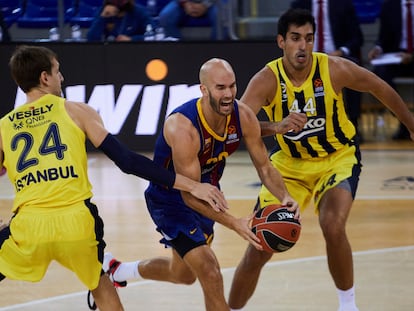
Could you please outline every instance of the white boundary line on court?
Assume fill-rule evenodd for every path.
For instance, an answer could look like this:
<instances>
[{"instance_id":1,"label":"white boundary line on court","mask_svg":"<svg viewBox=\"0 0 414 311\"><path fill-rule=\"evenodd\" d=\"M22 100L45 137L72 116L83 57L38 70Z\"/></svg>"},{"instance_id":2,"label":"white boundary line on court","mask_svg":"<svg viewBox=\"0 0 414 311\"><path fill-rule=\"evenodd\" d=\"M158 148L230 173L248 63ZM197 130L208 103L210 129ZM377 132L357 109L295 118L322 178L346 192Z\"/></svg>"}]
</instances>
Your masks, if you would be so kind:
<instances>
[{"instance_id":1,"label":"white boundary line on court","mask_svg":"<svg viewBox=\"0 0 414 311\"><path fill-rule=\"evenodd\" d=\"M61 300L68 298L75 297L82 295L86 295L86 291L85 291L57 296L44 299L35 300L25 303L8 306L4 307L0 307L0 311L16 310L23 307L29 306ZM409 251L414 250L414 245L410 246L396 247L391 248L377 249L362 251L353 252L353 256L359 256L376 254L385 253L397 252L402 251ZM275 261L267 263L265 267L270 267L286 265L312 261L316 261L325 260L327 256L315 256L313 257L309 257L301 258L279 261ZM152 284L158 282L153 280L144 280L142 281L128 283L128 288L138 286L142 286L148 284ZM235 270L235 267L221 269L222 273L227 272L231 272Z\"/></svg>"}]
</instances>

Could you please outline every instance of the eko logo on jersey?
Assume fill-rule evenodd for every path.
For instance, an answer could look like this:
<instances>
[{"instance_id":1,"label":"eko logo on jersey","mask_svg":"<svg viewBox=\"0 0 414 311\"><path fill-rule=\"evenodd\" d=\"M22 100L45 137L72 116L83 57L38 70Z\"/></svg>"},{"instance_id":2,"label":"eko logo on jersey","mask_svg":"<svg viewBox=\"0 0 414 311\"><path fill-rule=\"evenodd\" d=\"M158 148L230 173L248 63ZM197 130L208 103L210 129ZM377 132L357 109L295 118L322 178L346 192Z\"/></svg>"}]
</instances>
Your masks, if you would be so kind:
<instances>
[{"instance_id":1,"label":"eko logo on jersey","mask_svg":"<svg viewBox=\"0 0 414 311\"><path fill-rule=\"evenodd\" d=\"M283 136L291 140L299 140L304 137L313 136L317 133L325 130L326 119L321 117L319 118L309 118L302 131L298 133L290 132L287 133Z\"/></svg>"},{"instance_id":2,"label":"eko logo on jersey","mask_svg":"<svg viewBox=\"0 0 414 311\"><path fill-rule=\"evenodd\" d=\"M326 119L322 116L317 116L317 112L315 103L313 97L309 97L306 101L305 105L302 108L297 99L294 99L290 107L289 111L291 112L306 113L308 119L301 132L297 133L291 131L285 134L284 133L284 137L291 140L299 140L305 137L313 136L318 135L316 134L325 130Z\"/></svg>"}]
</instances>

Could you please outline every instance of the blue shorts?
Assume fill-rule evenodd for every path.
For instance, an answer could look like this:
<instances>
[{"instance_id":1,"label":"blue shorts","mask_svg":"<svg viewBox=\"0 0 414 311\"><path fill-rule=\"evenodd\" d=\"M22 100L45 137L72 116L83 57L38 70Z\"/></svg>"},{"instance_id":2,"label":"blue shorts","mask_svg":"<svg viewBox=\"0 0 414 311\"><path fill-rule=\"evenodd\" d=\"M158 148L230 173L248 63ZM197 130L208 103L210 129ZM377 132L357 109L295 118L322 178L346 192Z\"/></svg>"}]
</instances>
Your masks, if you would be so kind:
<instances>
[{"instance_id":1,"label":"blue shorts","mask_svg":"<svg viewBox=\"0 0 414 311\"><path fill-rule=\"evenodd\" d=\"M173 247L182 257L190 250L201 245L210 244L212 241L214 233L214 221L204 216L185 205L182 200L174 200L168 199L163 195L153 189L145 191L145 197L148 210L153 220L157 227L157 231L161 233L163 238L159 241L167 247Z\"/></svg>"}]
</instances>

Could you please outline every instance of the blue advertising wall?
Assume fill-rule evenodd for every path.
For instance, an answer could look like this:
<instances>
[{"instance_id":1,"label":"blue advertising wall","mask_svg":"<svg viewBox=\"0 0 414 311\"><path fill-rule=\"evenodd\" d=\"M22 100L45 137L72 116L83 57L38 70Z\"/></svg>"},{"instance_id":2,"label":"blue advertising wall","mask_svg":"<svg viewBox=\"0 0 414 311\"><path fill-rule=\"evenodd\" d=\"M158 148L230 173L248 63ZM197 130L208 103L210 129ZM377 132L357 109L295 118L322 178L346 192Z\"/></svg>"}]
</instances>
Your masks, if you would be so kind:
<instances>
[{"instance_id":1,"label":"blue advertising wall","mask_svg":"<svg viewBox=\"0 0 414 311\"><path fill-rule=\"evenodd\" d=\"M200 95L198 83L198 72L202 63L213 57L219 57L228 60L232 65L236 74L238 89L237 97L240 97L251 76L269 61L281 55L276 42L157 42L97 44L87 43L29 43L45 45L57 52L64 80L63 87L64 96L69 100L86 102L97 110L102 117L108 130L124 142L132 149L138 151L152 151L155 141L164 121L166 114L178 105ZM0 80L2 99L0 107L0 114L4 115L16 105L24 104L25 97L12 80L9 72L8 61L17 43L0 45Z\"/></svg>"}]
</instances>

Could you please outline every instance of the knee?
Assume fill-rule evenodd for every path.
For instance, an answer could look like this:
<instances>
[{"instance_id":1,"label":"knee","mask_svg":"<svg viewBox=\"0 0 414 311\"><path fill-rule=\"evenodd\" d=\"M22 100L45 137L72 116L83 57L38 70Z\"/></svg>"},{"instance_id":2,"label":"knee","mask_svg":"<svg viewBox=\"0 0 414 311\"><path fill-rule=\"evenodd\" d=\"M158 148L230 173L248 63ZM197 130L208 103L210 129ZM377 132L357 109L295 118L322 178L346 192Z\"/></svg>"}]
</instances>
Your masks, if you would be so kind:
<instances>
[{"instance_id":1,"label":"knee","mask_svg":"<svg viewBox=\"0 0 414 311\"><path fill-rule=\"evenodd\" d=\"M337 221L322 221L324 222L320 222L320 226L325 239L328 243L330 241L334 242L337 241L346 234L345 229L345 222Z\"/></svg>"},{"instance_id":2,"label":"knee","mask_svg":"<svg viewBox=\"0 0 414 311\"><path fill-rule=\"evenodd\" d=\"M181 278L180 283L181 284L187 285L191 285L195 283L196 279L196 277L192 275L191 276L187 276L183 278Z\"/></svg>"},{"instance_id":3,"label":"knee","mask_svg":"<svg viewBox=\"0 0 414 311\"><path fill-rule=\"evenodd\" d=\"M256 253L258 254L254 256L246 256L245 259L246 265L251 268L254 269L258 267L263 267L267 262L270 259L271 255L269 255L269 253L262 251Z\"/></svg>"},{"instance_id":4,"label":"knee","mask_svg":"<svg viewBox=\"0 0 414 311\"><path fill-rule=\"evenodd\" d=\"M253 246L249 245L249 246L238 268L240 271L240 269L246 272L247 273L254 273L261 270L266 263L270 260L273 254L267 252L261 251L256 250Z\"/></svg>"},{"instance_id":5,"label":"knee","mask_svg":"<svg viewBox=\"0 0 414 311\"><path fill-rule=\"evenodd\" d=\"M197 278L196 277L193 273L189 272L190 273L183 273L175 277L175 283L180 284L186 285L190 285L194 284Z\"/></svg>"},{"instance_id":6,"label":"knee","mask_svg":"<svg viewBox=\"0 0 414 311\"><path fill-rule=\"evenodd\" d=\"M203 283L212 284L221 284L223 281L222 275L219 266L204 265L202 269L200 270L200 274L199 278Z\"/></svg>"}]
</instances>

